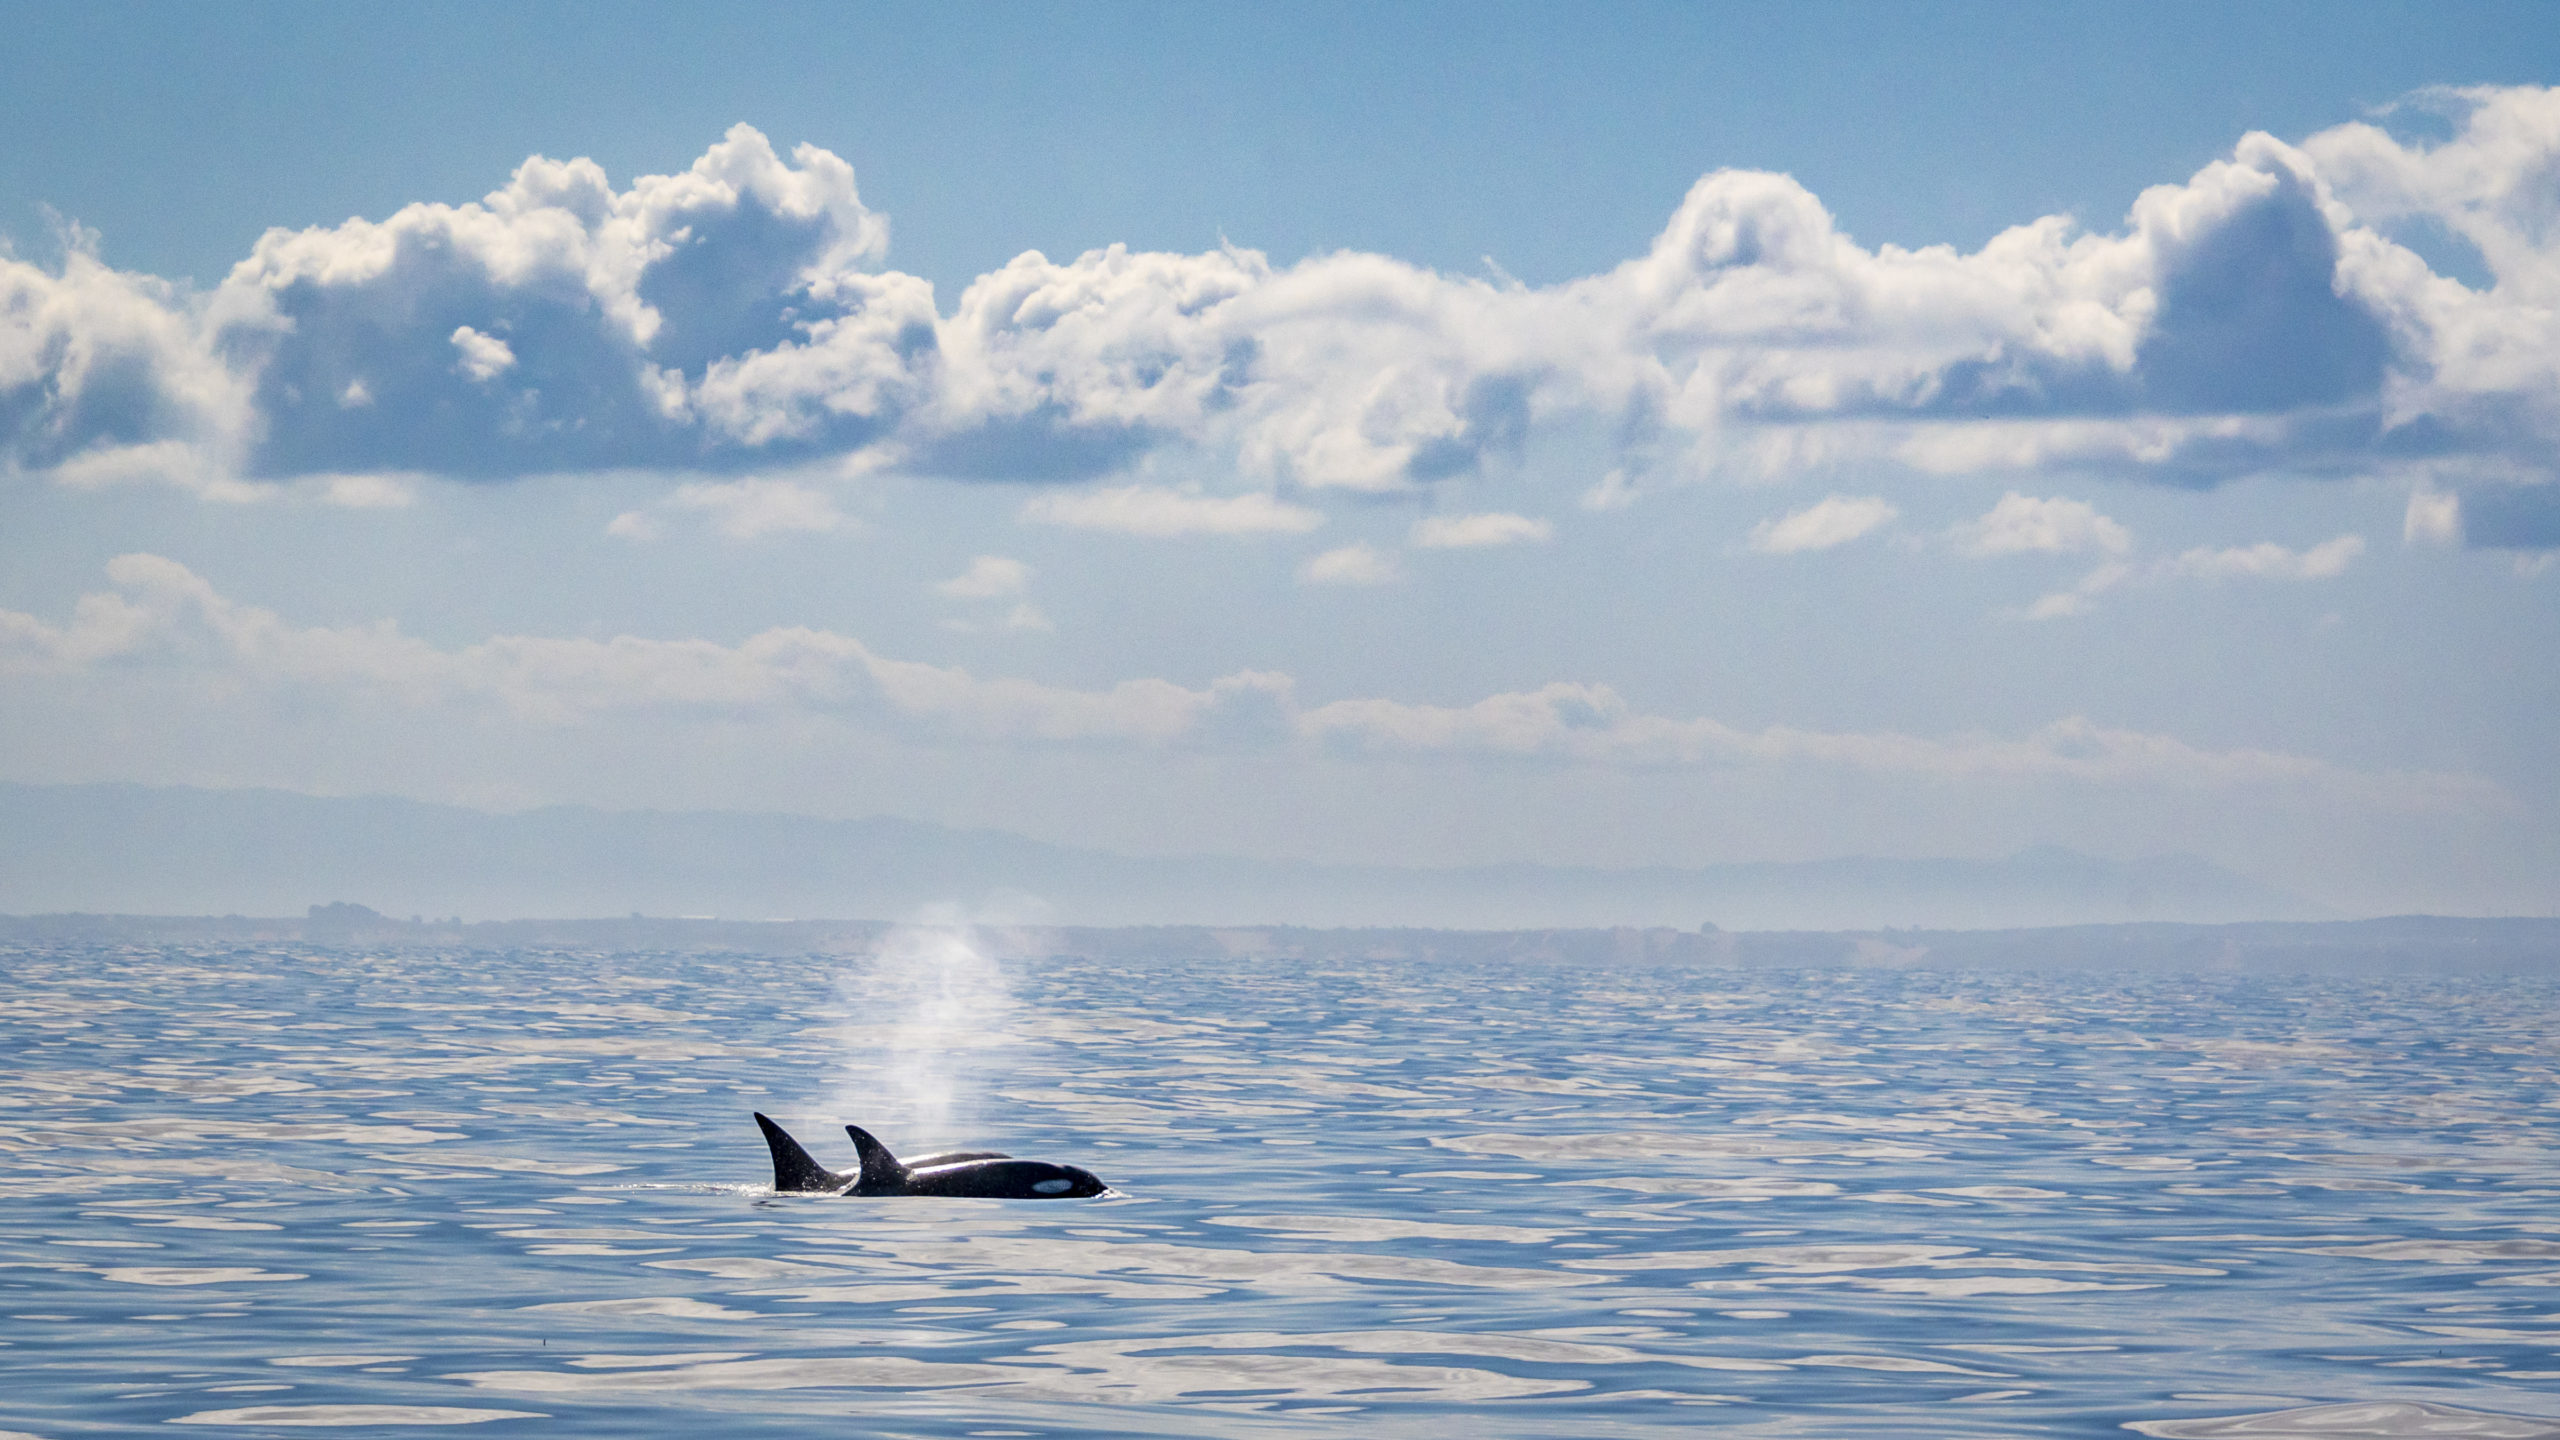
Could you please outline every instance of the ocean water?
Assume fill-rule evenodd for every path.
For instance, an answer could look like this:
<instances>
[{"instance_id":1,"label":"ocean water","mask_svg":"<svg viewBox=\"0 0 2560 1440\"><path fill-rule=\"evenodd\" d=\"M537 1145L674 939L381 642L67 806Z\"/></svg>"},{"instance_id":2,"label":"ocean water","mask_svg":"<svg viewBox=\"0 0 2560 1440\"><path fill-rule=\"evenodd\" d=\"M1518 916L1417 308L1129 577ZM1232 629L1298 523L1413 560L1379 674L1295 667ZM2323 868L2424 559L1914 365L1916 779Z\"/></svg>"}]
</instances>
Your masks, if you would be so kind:
<instances>
[{"instance_id":1,"label":"ocean water","mask_svg":"<svg viewBox=\"0 0 2560 1440\"><path fill-rule=\"evenodd\" d=\"M393 1433L461 1425L490 1436L1650 1436L2560 1436L2560 995L2546 980L2329 980L1196 962L1137 966L1011 953L1002 938L926 928L877 957L134 948L0 951L0 1433L34 1435ZM851 1163L839 1124L857 1120L903 1151L969 1144L1087 1165L1122 1193L1096 1202L1005 1202L774 1196L750 1110L780 1117L828 1164Z\"/></svg>"}]
</instances>

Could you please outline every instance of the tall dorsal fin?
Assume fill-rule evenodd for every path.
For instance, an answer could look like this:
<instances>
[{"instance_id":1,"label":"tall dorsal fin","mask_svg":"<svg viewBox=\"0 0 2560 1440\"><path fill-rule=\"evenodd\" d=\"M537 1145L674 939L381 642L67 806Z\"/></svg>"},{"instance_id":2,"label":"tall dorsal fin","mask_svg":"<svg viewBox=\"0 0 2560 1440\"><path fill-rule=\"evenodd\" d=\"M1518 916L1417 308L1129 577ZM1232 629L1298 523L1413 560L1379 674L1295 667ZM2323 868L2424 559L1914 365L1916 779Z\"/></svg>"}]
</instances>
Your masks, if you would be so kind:
<instances>
[{"instance_id":1,"label":"tall dorsal fin","mask_svg":"<svg viewBox=\"0 0 2560 1440\"><path fill-rule=\"evenodd\" d=\"M852 1189L858 1194L876 1194L904 1186L910 1178L910 1170L881 1142L867 1130L849 1123L845 1128L856 1148L859 1159L859 1178Z\"/></svg>"},{"instance_id":2,"label":"tall dorsal fin","mask_svg":"<svg viewBox=\"0 0 2560 1440\"><path fill-rule=\"evenodd\" d=\"M768 1144L774 1168L774 1189L778 1192L815 1192L840 1190L855 1178L830 1171L819 1165L796 1140L771 1119L759 1112L753 1115Z\"/></svg>"}]
</instances>

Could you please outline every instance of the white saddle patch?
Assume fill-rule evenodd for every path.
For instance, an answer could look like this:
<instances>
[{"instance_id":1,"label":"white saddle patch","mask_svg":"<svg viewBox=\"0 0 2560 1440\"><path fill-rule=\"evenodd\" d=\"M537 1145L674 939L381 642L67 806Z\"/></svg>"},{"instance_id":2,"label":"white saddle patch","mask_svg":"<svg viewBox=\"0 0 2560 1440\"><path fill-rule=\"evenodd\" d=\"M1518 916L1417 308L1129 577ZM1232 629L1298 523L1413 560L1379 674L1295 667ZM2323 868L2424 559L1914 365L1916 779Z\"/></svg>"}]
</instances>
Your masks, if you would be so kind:
<instances>
[{"instance_id":1,"label":"white saddle patch","mask_svg":"<svg viewBox=\"0 0 2560 1440\"><path fill-rule=\"evenodd\" d=\"M1031 1187L1034 1191L1044 1194L1059 1194L1073 1188L1073 1182L1065 1179L1051 1179L1037 1182Z\"/></svg>"}]
</instances>

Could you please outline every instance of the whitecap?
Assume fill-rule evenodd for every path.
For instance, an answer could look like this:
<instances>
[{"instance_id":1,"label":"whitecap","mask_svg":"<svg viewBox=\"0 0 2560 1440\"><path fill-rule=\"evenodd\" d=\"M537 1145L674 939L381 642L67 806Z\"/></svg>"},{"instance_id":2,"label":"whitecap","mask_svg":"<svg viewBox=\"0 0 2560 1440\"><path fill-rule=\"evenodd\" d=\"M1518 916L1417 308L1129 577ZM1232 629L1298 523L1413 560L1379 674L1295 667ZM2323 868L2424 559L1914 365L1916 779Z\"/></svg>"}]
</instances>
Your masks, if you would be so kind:
<instances>
[{"instance_id":1,"label":"whitecap","mask_svg":"<svg viewBox=\"0 0 2560 1440\"><path fill-rule=\"evenodd\" d=\"M253 1267L111 1267L97 1271L103 1278L116 1283L169 1287L241 1283L267 1283L306 1280L309 1276L301 1273L275 1272Z\"/></svg>"},{"instance_id":2,"label":"whitecap","mask_svg":"<svg viewBox=\"0 0 2560 1440\"><path fill-rule=\"evenodd\" d=\"M2248 1440L2400 1440L2404 1437L2461 1437L2465 1440L2560 1440L2560 1421L2461 1409L2429 1402L2379 1401L2313 1406L2262 1413L2192 1419L2130 1422L2122 1427L2159 1440L2222 1440L2226 1437L2244 1437Z\"/></svg>"},{"instance_id":3,"label":"whitecap","mask_svg":"<svg viewBox=\"0 0 2560 1440\"><path fill-rule=\"evenodd\" d=\"M548 1418L546 1412L417 1405L325 1404L300 1406L271 1405L196 1412L168 1420L173 1424L287 1427L377 1427L399 1425L445 1426L474 1424L507 1419Z\"/></svg>"}]
</instances>

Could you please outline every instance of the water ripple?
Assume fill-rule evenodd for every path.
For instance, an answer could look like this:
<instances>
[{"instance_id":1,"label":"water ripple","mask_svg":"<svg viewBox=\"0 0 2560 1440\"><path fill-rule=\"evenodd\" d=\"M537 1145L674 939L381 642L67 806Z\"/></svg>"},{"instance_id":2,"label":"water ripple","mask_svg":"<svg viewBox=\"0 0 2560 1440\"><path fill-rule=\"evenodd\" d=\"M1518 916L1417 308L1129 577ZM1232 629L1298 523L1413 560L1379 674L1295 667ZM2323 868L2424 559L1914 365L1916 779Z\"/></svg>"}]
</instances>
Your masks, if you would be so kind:
<instances>
[{"instance_id":1,"label":"water ripple","mask_svg":"<svg viewBox=\"0 0 2560 1440\"><path fill-rule=\"evenodd\" d=\"M1369 973L1227 959L1143 966L959 951L946 938L870 965L806 956L110 948L0 951L0 1440L105 1435L170 1423L246 1432L465 1425L507 1434L875 1433L903 1435L1674 1435L1701 1426L1775 1436L2560 1437L2560 986L2531 980L2255 980L1384 966ZM849 1119L908 1149L980 1144L1087 1165L1122 1198L1074 1204L772 1195L749 1110L777 1114L839 1166Z\"/></svg>"}]
</instances>

